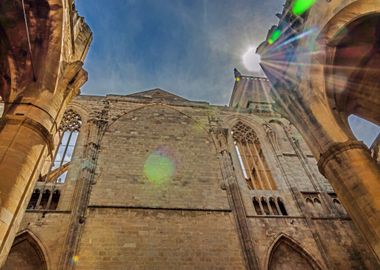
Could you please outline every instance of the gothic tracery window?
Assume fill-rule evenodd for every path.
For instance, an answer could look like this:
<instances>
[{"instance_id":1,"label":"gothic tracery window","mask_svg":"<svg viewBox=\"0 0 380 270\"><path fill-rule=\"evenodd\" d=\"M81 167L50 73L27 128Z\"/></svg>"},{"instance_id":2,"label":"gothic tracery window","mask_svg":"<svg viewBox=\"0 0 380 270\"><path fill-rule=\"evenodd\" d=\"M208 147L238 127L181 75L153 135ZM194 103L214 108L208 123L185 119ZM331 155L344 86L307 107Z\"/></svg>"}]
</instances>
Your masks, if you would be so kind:
<instances>
[{"instance_id":1,"label":"gothic tracery window","mask_svg":"<svg viewBox=\"0 0 380 270\"><path fill-rule=\"evenodd\" d=\"M243 174L249 188L256 190L272 190L276 189L276 185L269 169L266 161L258 138L256 134L253 129L239 121L232 129L232 135L239 160L240 164L242 168Z\"/></svg>"},{"instance_id":2,"label":"gothic tracery window","mask_svg":"<svg viewBox=\"0 0 380 270\"><path fill-rule=\"evenodd\" d=\"M54 156L53 162L48 165L49 169L47 173L42 176L41 180L47 182L55 182L61 184L65 182L67 175L68 168L71 162L79 132L82 125L82 121L80 115L71 109L66 111L63 117L59 130L60 137L58 146Z\"/></svg>"}]
</instances>

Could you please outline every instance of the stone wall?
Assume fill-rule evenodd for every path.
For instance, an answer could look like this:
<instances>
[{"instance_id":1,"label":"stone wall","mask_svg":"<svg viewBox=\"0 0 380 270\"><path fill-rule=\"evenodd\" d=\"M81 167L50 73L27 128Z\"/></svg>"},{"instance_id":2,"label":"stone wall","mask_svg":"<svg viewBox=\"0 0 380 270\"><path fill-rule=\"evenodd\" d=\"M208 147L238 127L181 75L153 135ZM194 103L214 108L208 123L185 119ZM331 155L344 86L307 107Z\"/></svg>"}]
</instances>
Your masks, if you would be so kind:
<instances>
[{"instance_id":1,"label":"stone wall","mask_svg":"<svg viewBox=\"0 0 380 270\"><path fill-rule=\"evenodd\" d=\"M51 269L255 269L247 260L248 252L253 252L259 269L283 269L277 267L307 267L314 269L375 269L377 265L369 250L355 229L331 187L317 171L316 163L299 134L286 120L275 114L244 111L237 115L234 109L189 101L158 91L160 101L142 95L97 97L80 96L70 105L83 117L83 125L66 183L61 186L62 196L56 211L33 210L26 213L22 227L33 233L39 240ZM236 122L242 120L256 132L277 188L273 190L255 190L249 189L242 172L233 143L229 134L227 148L232 157L231 164L238 189L232 197L225 178L219 153L220 141L209 131L217 125L230 129ZM91 119L99 119L100 115L106 120L106 127L100 139L100 145L94 147L98 152L92 183L89 190L89 200L78 200L84 191L80 188L89 178L83 176L87 161L86 156L93 126ZM272 212L258 214L252 201L254 197L267 200L281 198L287 213ZM71 246L68 236L74 229L74 237L80 242L68 262L64 263ZM79 206L86 210L84 217L75 216L74 211ZM249 251L241 239L252 242L253 250ZM263 124L269 124L276 136L267 131ZM241 201L237 200L236 194L240 194ZM241 227L247 223L247 231Z\"/></svg>"},{"instance_id":2,"label":"stone wall","mask_svg":"<svg viewBox=\"0 0 380 270\"><path fill-rule=\"evenodd\" d=\"M192 269L245 269L243 256L241 252L239 240L236 231L232 214L228 212L166 210L110 208L103 208L95 209L91 208L81 242L77 269Z\"/></svg>"}]
</instances>

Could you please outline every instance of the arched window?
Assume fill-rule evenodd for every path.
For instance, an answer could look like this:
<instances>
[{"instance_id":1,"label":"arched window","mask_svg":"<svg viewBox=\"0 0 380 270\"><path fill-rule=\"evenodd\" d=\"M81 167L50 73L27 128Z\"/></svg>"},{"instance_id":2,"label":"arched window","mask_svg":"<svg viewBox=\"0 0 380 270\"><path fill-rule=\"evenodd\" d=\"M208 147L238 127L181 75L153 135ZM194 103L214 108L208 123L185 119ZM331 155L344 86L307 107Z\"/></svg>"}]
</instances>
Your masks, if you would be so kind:
<instances>
[{"instance_id":1,"label":"arched window","mask_svg":"<svg viewBox=\"0 0 380 270\"><path fill-rule=\"evenodd\" d=\"M57 146L53 161L52 163L49 159L46 163L45 170L44 174L40 177L40 181L51 182L55 182L61 184L65 182L67 175L68 168L72 159L79 132L82 125L82 121L80 115L71 109L69 110L65 112L59 130L60 137L58 146Z\"/></svg>"},{"instance_id":2,"label":"arched window","mask_svg":"<svg viewBox=\"0 0 380 270\"><path fill-rule=\"evenodd\" d=\"M321 201L320 202L319 198L314 198L314 204L317 209L319 213L323 212L323 207Z\"/></svg>"},{"instance_id":3,"label":"arched window","mask_svg":"<svg viewBox=\"0 0 380 270\"><path fill-rule=\"evenodd\" d=\"M51 191L47 189L43 192L39 207L37 208L42 209L46 209L47 207L51 192L49 192Z\"/></svg>"},{"instance_id":4,"label":"arched window","mask_svg":"<svg viewBox=\"0 0 380 270\"><path fill-rule=\"evenodd\" d=\"M273 214L275 215L279 215L279 211L278 210L275 202L273 198L272 197L269 199L269 203Z\"/></svg>"},{"instance_id":5,"label":"arched window","mask_svg":"<svg viewBox=\"0 0 380 270\"><path fill-rule=\"evenodd\" d=\"M35 209L39 198L40 196L40 191L39 189L35 189L32 195L28 205L27 208L28 209Z\"/></svg>"},{"instance_id":6,"label":"arched window","mask_svg":"<svg viewBox=\"0 0 380 270\"><path fill-rule=\"evenodd\" d=\"M284 202L283 204L282 199L278 198L277 197L277 201L281 214L284 215L288 215L288 214L285 207Z\"/></svg>"},{"instance_id":7,"label":"arched window","mask_svg":"<svg viewBox=\"0 0 380 270\"><path fill-rule=\"evenodd\" d=\"M257 198L255 196L252 201L253 201L253 204L257 215L261 215L263 214L261 208L260 209L260 204Z\"/></svg>"},{"instance_id":8,"label":"arched window","mask_svg":"<svg viewBox=\"0 0 380 270\"><path fill-rule=\"evenodd\" d=\"M50 204L49 209L52 210L56 210L57 208L60 197L60 192L59 190L55 190L52 195L51 203Z\"/></svg>"},{"instance_id":9,"label":"arched window","mask_svg":"<svg viewBox=\"0 0 380 270\"><path fill-rule=\"evenodd\" d=\"M238 122L232 129L232 134L235 146L243 173L243 177L244 176L250 189L261 190L272 190L276 189L276 186L264 156L260 143L256 134L252 129L241 122Z\"/></svg>"},{"instance_id":10,"label":"arched window","mask_svg":"<svg viewBox=\"0 0 380 270\"><path fill-rule=\"evenodd\" d=\"M312 208L314 204L312 200L313 199L307 198L306 199L306 204Z\"/></svg>"},{"instance_id":11,"label":"arched window","mask_svg":"<svg viewBox=\"0 0 380 270\"><path fill-rule=\"evenodd\" d=\"M265 198L262 197L261 200L261 204L266 215L270 215L270 212L268 204Z\"/></svg>"}]
</instances>

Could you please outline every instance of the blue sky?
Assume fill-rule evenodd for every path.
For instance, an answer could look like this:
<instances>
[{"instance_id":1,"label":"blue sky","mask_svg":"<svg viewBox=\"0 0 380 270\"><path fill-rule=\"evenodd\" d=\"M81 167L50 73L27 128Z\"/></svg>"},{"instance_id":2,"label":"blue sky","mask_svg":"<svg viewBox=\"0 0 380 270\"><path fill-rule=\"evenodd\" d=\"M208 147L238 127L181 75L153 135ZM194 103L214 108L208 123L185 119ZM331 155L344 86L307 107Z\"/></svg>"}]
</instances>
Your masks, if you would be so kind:
<instances>
[{"instance_id":1,"label":"blue sky","mask_svg":"<svg viewBox=\"0 0 380 270\"><path fill-rule=\"evenodd\" d=\"M237 67L243 74L251 74L243 66L241 57L250 47L259 45L265 38L269 28L277 22L276 13L281 12L284 0L76 0L76 5L79 12L90 26L94 34L94 40L84 66L89 73L89 80L82 89L83 94L101 95L110 94L128 94L158 87L192 100L201 100L223 105L228 103L234 82L233 68ZM351 119L358 137L363 138L369 143L380 129L357 119Z\"/></svg>"}]
</instances>

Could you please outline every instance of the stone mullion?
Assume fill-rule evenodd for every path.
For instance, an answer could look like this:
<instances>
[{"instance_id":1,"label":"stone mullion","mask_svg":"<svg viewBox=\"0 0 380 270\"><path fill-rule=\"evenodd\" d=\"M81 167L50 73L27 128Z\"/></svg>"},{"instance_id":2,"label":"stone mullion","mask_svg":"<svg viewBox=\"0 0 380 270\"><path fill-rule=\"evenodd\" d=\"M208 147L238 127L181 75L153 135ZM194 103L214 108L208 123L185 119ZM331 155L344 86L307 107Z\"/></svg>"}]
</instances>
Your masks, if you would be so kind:
<instances>
[{"instance_id":1,"label":"stone mullion","mask_svg":"<svg viewBox=\"0 0 380 270\"><path fill-rule=\"evenodd\" d=\"M258 199L260 208L262 213L262 215L266 215L266 214L262 205L262 201L261 200L262 196L261 195Z\"/></svg>"},{"instance_id":2,"label":"stone mullion","mask_svg":"<svg viewBox=\"0 0 380 270\"><path fill-rule=\"evenodd\" d=\"M40 192L39 197L37 200L36 204L34 208L35 209L39 209L36 207L38 207L41 201L44 189L45 189L45 186L43 186Z\"/></svg>"},{"instance_id":3,"label":"stone mullion","mask_svg":"<svg viewBox=\"0 0 380 270\"><path fill-rule=\"evenodd\" d=\"M264 173L264 177L268 185L269 189L273 190L272 184L271 184L267 174L266 169L263 162L261 157L260 156L259 152L256 146L255 142L253 142L252 145L258 159L258 162L262 168L262 170ZM259 172L258 174L260 174Z\"/></svg>"},{"instance_id":4,"label":"stone mullion","mask_svg":"<svg viewBox=\"0 0 380 270\"><path fill-rule=\"evenodd\" d=\"M55 189L55 186L53 186L50 191L50 193L48 201L45 209L48 210L49 210L52 199L53 194Z\"/></svg>"},{"instance_id":5,"label":"stone mullion","mask_svg":"<svg viewBox=\"0 0 380 270\"><path fill-rule=\"evenodd\" d=\"M63 132L61 136L60 136L58 144L57 143L57 148L55 150L54 155L52 155L52 161L50 166L49 167L48 173L46 174L46 178L44 179L45 185L46 183L49 178L49 176L54 165L55 160L58 153L58 151L61 145L63 136Z\"/></svg>"},{"instance_id":6,"label":"stone mullion","mask_svg":"<svg viewBox=\"0 0 380 270\"><path fill-rule=\"evenodd\" d=\"M257 177L258 180L260 185L260 189L265 189L265 187L261 178L261 176L259 172L258 167L253 154L251 150L251 147L248 147L252 144L248 144L248 141L246 141L246 146L250 155L250 156L252 160L253 166L255 168Z\"/></svg>"},{"instance_id":7,"label":"stone mullion","mask_svg":"<svg viewBox=\"0 0 380 270\"><path fill-rule=\"evenodd\" d=\"M66 143L65 148L62 158L60 162L60 166L59 166L60 168L63 164L65 157L66 156L69 145L72 135L73 131L70 131L70 133L69 137L67 141L67 145ZM59 150L58 148L57 150ZM63 135L62 136L63 138Z\"/></svg>"},{"instance_id":8,"label":"stone mullion","mask_svg":"<svg viewBox=\"0 0 380 270\"><path fill-rule=\"evenodd\" d=\"M243 163L245 167L244 169L247 175L248 172L248 174L251 182L254 189L255 190L259 189L256 185L255 181L255 177L252 175L251 168L251 164L250 166L249 161L248 157L249 157L247 153L247 144L242 142L239 142L240 146L241 144L241 148L243 151L244 155L242 159Z\"/></svg>"}]
</instances>

